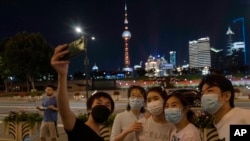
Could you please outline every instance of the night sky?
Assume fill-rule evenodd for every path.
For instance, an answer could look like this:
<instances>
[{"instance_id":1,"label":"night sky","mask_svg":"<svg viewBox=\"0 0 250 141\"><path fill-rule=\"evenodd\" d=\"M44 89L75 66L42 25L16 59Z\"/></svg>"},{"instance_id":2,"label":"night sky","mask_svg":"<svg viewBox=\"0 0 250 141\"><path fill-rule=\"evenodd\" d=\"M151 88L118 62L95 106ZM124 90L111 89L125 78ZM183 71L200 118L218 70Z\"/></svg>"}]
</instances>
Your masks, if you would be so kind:
<instances>
[{"instance_id":1,"label":"night sky","mask_svg":"<svg viewBox=\"0 0 250 141\"><path fill-rule=\"evenodd\" d=\"M144 64L149 55L165 55L166 60L169 60L169 51L174 50L177 52L177 65L183 65L184 60L188 61L188 42L197 39L208 36L210 39L211 46L220 49L226 47L226 35L227 27L230 26L235 33L235 40L242 40L242 35L241 31L242 25L240 21L233 23L232 21L241 17L245 18L246 39L247 51L249 57L250 35L250 0L126 0L38 0L0 0L0 40L7 37L13 36L18 32L26 31L31 32L40 32L54 46L61 44L68 43L80 37L75 31L74 27L79 26L83 28L84 32L90 36L96 36L96 41L88 41L88 56L90 60L90 68L96 63L100 70L116 70L121 69L124 65L124 41L121 36L124 29L124 9L125 1L127 1L129 27L132 37L129 44L131 64L131 68L142 60ZM84 54L81 55L71 60L70 71L72 73L84 70L83 63ZM249 58L246 63L250 63Z\"/></svg>"}]
</instances>

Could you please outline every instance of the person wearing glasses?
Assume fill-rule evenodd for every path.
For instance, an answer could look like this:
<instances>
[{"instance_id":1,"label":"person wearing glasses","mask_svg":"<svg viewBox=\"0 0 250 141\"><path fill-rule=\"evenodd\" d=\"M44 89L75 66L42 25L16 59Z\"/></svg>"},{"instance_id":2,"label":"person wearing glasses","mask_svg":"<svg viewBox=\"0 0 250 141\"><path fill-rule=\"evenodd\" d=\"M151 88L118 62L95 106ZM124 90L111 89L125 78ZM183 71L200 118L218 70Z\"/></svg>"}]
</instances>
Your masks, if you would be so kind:
<instances>
[{"instance_id":1,"label":"person wearing glasses","mask_svg":"<svg viewBox=\"0 0 250 141\"><path fill-rule=\"evenodd\" d=\"M138 131L142 130L142 124L138 122L138 119L143 118L145 110L144 107L146 99L146 93L143 87L139 86L134 86L134 85L129 87L127 95L129 101L127 106L127 110L123 112L116 115L112 128L111 134L110 141L137 141L138 139Z\"/></svg>"}]
</instances>

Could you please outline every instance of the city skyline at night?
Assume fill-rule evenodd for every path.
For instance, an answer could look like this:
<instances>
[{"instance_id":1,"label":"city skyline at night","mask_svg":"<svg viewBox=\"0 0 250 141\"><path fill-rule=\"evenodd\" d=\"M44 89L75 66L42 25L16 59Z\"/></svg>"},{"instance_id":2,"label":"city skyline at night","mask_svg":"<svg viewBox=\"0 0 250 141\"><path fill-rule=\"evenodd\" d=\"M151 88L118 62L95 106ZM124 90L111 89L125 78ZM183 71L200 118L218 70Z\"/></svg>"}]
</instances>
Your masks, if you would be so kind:
<instances>
[{"instance_id":1,"label":"city skyline at night","mask_svg":"<svg viewBox=\"0 0 250 141\"><path fill-rule=\"evenodd\" d=\"M95 41L88 41L88 56L90 61L89 68L96 64L100 70L121 70L124 66L124 39L120 36L124 30L124 6L126 1L128 11L129 31L133 34L129 42L130 67L138 64L142 61L145 63L149 55L158 56L156 55L165 56L169 63L169 51L176 51L176 66L182 65L189 62L188 52L189 42L204 37L209 37L211 47L218 49L225 49L227 40L226 32L229 25L235 34L234 41L242 41L242 22L232 22L241 17L245 17L246 49L246 53L249 57L249 51L248 47L250 43L248 39L250 28L249 8L250 4L247 0L222 0L200 1L192 0L182 1L178 0L174 1L155 1L145 0L141 1L127 0L118 0L103 1L99 0L71 1L63 0L56 2L45 0L40 2L36 2L31 0L4 0L0 2L0 16L2 20L0 28L0 40L13 36L18 32L26 31L29 32L40 32L54 46L61 44L68 43L80 37L80 35L75 32L74 28L78 26L82 27L85 33L96 37ZM70 69L71 73L82 71L84 70L83 59L85 54L82 54L71 60Z\"/></svg>"}]
</instances>

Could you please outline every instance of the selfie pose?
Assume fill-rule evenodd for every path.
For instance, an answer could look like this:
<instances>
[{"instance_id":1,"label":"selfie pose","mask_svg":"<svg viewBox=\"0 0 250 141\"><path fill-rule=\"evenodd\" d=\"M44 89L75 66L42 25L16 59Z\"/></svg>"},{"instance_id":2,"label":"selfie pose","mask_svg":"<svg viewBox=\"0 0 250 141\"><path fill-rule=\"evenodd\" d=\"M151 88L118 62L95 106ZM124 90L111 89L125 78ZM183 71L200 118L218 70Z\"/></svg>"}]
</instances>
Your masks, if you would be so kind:
<instances>
[{"instance_id":1,"label":"selfie pose","mask_svg":"<svg viewBox=\"0 0 250 141\"><path fill-rule=\"evenodd\" d=\"M85 122L77 118L74 113L70 110L69 101L67 90L67 79L68 73L69 61L65 60L65 61L59 59L70 51L67 50L68 45L64 44L65 45L60 45L55 48L54 54L51 59L51 64L58 74L58 99L57 97L58 108L65 130L68 136L68 141L80 141L84 140L89 141L104 141L104 139L99 136L99 130L103 123L108 119L109 115L113 112L114 108L114 101L108 93L102 92L97 92L87 100L87 111L89 115L88 120Z\"/></svg>"}]
</instances>

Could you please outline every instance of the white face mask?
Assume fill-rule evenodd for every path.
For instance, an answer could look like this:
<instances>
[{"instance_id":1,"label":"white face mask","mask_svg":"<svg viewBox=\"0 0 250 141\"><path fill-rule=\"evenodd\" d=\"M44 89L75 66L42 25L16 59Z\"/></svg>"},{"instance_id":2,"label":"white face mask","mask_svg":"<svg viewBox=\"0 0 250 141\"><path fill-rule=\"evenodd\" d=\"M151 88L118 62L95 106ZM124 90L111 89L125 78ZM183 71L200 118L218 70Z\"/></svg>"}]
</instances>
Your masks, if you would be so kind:
<instances>
[{"instance_id":1,"label":"white face mask","mask_svg":"<svg viewBox=\"0 0 250 141\"><path fill-rule=\"evenodd\" d=\"M150 103L147 103L147 110L153 115L160 115L163 111L163 101L159 100L155 101L151 101Z\"/></svg>"},{"instance_id":2,"label":"white face mask","mask_svg":"<svg viewBox=\"0 0 250 141\"><path fill-rule=\"evenodd\" d=\"M129 98L129 104L131 109L136 110L140 110L144 105L144 99L138 98Z\"/></svg>"},{"instance_id":3,"label":"white face mask","mask_svg":"<svg viewBox=\"0 0 250 141\"><path fill-rule=\"evenodd\" d=\"M165 114L165 118L170 122L176 124L180 122L183 118L184 117L182 113L182 108L168 108L164 110Z\"/></svg>"},{"instance_id":4,"label":"white face mask","mask_svg":"<svg viewBox=\"0 0 250 141\"><path fill-rule=\"evenodd\" d=\"M204 94L201 98L201 106L202 110L206 111L211 114L213 114L217 112L222 106L223 105L218 99L218 94Z\"/></svg>"}]
</instances>

